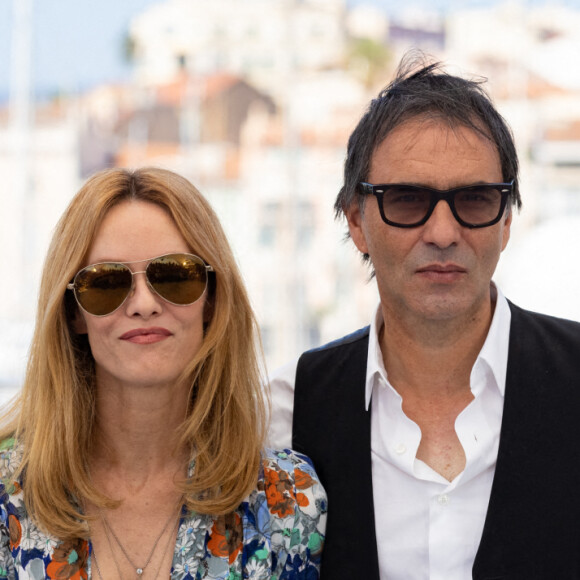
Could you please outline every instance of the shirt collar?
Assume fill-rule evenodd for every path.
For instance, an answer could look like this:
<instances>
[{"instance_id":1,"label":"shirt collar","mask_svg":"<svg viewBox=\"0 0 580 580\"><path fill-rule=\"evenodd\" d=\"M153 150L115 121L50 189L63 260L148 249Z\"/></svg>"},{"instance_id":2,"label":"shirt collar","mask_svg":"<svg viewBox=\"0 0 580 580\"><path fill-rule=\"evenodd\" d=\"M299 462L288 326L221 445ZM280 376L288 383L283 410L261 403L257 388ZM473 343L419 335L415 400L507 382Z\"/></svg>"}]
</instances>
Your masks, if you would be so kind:
<instances>
[{"instance_id":1,"label":"shirt collar","mask_svg":"<svg viewBox=\"0 0 580 580\"><path fill-rule=\"evenodd\" d=\"M492 320L486 339L474 366L474 370L484 364L490 369L500 394L504 397L507 369L510 325L511 321L511 312L507 300L500 290L492 283L497 292L496 303ZM384 323L379 302L370 326L366 377L365 386L365 407L368 411L375 382L377 377L383 377L386 384L387 374L385 369L379 342L379 333Z\"/></svg>"}]
</instances>

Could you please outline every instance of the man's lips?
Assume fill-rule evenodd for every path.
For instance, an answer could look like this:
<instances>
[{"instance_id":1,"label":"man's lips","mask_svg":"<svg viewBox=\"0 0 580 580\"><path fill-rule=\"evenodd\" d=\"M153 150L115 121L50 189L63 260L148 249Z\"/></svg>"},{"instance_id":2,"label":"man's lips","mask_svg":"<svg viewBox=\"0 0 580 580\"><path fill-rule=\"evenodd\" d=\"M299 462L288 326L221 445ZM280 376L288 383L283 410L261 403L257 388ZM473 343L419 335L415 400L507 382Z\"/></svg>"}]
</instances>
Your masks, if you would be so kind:
<instances>
[{"instance_id":1,"label":"man's lips","mask_svg":"<svg viewBox=\"0 0 580 580\"><path fill-rule=\"evenodd\" d=\"M128 331L119 337L121 340L125 340L137 344L150 344L164 340L173 334L170 331L161 327L153 327L149 328L139 328Z\"/></svg>"},{"instance_id":2,"label":"man's lips","mask_svg":"<svg viewBox=\"0 0 580 580\"><path fill-rule=\"evenodd\" d=\"M430 264L417 269L418 272L428 271L445 272L465 272L466 269L456 264Z\"/></svg>"},{"instance_id":3,"label":"man's lips","mask_svg":"<svg viewBox=\"0 0 580 580\"><path fill-rule=\"evenodd\" d=\"M428 264L430 265L423 266L417 269L416 272L427 279L437 282L454 282L463 276L467 271L465 268L456 264Z\"/></svg>"}]
</instances>

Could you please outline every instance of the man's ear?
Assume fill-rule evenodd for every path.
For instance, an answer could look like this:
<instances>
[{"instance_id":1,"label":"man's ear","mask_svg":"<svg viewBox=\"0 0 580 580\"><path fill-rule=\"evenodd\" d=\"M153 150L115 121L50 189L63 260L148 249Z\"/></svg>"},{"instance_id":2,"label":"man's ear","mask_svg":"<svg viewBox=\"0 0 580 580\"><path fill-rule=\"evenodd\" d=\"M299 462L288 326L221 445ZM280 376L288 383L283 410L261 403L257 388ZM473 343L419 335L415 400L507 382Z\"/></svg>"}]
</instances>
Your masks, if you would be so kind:
<instances>
[{"instance_id":1,"label":"man's ear","mask_svg":"<svg viewBox=\"0 0 580 580\"><path fill-rule=\"evenodd\" d=\"M348 224L350 236L358 250L363 254L368 255L368 248L363 227L364 213L358 201L353 201L349 207L344 210L344 211Z\"/></svg>"},{"instance_id":2,"label":"man's ear","mask_svg":"<svg viewBox=\"0 0 580 580\"><path fill-rule=\"evenodd\" d=\"M513 215L511 206L506 213L506 215L503 227L502 238L502 245L501 250L503 251L506 247L508 243L510 236L511 226Z\"/></svg>"}]
</instances>

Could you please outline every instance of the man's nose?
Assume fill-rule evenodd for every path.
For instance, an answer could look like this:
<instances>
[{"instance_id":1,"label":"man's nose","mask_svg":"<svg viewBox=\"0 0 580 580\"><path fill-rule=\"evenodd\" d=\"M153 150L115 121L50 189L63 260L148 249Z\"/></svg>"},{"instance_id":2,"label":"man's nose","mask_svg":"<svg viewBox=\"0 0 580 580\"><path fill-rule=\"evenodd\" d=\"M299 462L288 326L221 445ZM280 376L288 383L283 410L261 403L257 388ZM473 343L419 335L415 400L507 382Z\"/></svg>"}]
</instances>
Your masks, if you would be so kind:
<instances>
[{"instance_id":1,"label":"man's nose","mask_svg":"<svg viewBox=\"0 0 580 580\"><path fill-rule=\"evenodd\" d=\"M462 227L456 219L451 210L449 203L444 200L439 200L434 209L431 215L423 227L423 238L426 243L433 244L440 248L447 248L457 243L461 235L461 229Z\"/></svg>"}]
</instances>

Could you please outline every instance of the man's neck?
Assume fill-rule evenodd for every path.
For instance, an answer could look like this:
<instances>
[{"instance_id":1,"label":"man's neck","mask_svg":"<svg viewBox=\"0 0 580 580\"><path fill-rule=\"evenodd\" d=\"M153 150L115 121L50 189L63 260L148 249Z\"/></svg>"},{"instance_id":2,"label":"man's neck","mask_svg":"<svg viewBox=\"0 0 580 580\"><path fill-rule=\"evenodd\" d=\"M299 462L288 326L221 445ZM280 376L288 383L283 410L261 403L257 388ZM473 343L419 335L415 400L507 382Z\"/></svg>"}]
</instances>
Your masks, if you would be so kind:
<instances>
[{"instance_id":1,"label":"man's neck","mask_svg":"<svg viewBox=\"0 0 580 580\"><path fill-rule=\"evenodd\" d=\"M494 300L490 299L476 310L454 319L438 320L427 320L409 316L405 317L382 305L384 324L379 335L380 345L383 359L390 383L403 395L403 391L414 391L415 396L437 396L437 392L443 396L468 388L471 370L484 343L490 327L495 305L495 295Z\"/></svg>"}]
</instances>

